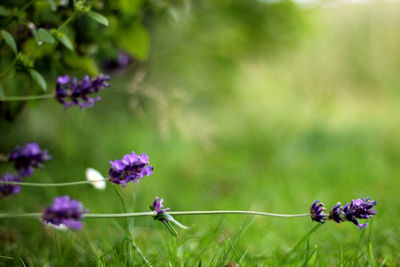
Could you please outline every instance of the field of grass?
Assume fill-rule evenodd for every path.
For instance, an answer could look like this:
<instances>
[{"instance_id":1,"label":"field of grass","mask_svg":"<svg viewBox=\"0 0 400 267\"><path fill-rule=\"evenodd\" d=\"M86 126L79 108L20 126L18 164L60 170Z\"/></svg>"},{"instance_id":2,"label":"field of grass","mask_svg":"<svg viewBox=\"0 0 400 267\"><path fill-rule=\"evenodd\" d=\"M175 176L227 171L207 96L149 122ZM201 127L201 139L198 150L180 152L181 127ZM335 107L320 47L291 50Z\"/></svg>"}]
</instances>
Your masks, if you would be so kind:
<instances>
[{"instance_id":1,"label":"field of grass","mask_svg":"<svg viewBox=\"0 0 400 267\"><path fill-rule=\"evenodd\" d=\"M400 63L399 6L396 2L360 5L334 5L302 10L308 17L309 29L301 36L298 44L267 55L251 55L238 63L226 88L212 88L217 75L206 69L194 74L201 62L195 49L192 57L179 60L168 55L171 43L158 43L148 66L140 72L112 80L112 87L102 93L103 100L90 109L80 110L73 108L65 110L55 100L32 102L13 123L1 121L1 152L9 151L17 144L33 141L48 149L53 158L29 180L37 182L58 182L83 180L86 167L96 168L106 175L109 168L108 162L134 150L138 153L147 153L154 168L154 175L123 189L108 184L106 191L99 191L88 185L60 188L23 188L20 194L1 199L1 211L37 212L52 202L53 197L65 194L79 200L94 213L123 212L123 206L129 211L147 211L155 196L164 197L165 205L174 211L228 209L253 210L280 213L307 213L312 202L319 198L329 209L339 201L344 203L356 198L369 197L377 201L377 214L361 232L350 222L339 224L328 222L319 226L308 218L289 218L251 217L240 215L184 216L175 218L191 227L174 238L159 223L148 217L134 219L85 219L83 231L73 232L46 228L36 219L7 219L0 222L0 266L147 266L286 266L400 266L399 190L400 186ZM174 45L186 48L179 35ZM197 88L208 83L213 90ZM12 167L2 163L2 172ZM124 205L115 188L120 192Z\"/></svg>"}]
</instances>

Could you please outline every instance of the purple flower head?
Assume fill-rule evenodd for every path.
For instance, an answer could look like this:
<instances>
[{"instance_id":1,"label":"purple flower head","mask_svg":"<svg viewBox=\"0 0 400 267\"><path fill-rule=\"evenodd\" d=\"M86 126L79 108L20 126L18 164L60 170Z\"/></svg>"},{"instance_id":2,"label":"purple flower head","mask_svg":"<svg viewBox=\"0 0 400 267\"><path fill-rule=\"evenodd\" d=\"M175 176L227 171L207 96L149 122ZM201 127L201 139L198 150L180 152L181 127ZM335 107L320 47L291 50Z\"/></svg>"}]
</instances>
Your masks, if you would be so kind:
<instances>
[{"instance_id":1,"label":"purple flower head","mask_svg":"<svg viewBox=\"0 0 400 267\"><path fill-rule=\"evenodd\" d=\"M11 152L8 159L9 162L14 162L14 165L18 172L20 177L26 176L30 176L34 173L34 168L43 167L43 163L51 158L51 157L46 150L42 150L37 143L28 143L21 147L17 147L13 150Z\"/></svg>"},{"instance_id":2,"label":"purple flower head","mask_svg":"<svg viewBox=\"0 0 400 267\"><path fill-rule=\"evenodd\" d=\"M338 223L345 222L343 221L348 221L352 222L359 227L360 231L363 228L367 227L368 223L362 224L358 223L358 219L366 219L377 213L373 208L376 204L376 201L373 201L368 198L362 198L360 199L352 200L351 203L347 203L343 207L339 201L330 211L329 220L333 220Z\"/></svg>"},{"instance_id":3,"label":"purple flower head","mask_svg":"<svg viewBox=\"0 0 400 267\"><path fill-rule=\"evenodd\" d=\"M8 195L13 194L18 194L20 191L21 187L18 185L6 184L0 183L0 199L1 199ZM22 181L16 176L9 173L5 173L5 175L0 178L0 181L11 182L18 182Z\"/></svg>"},{"instance_id":4,"label":"purple flower head","mask_svg":"<svg viewBox=\"0 0 400 267\"><path fill-rule=\"evenodd\" d=\"M346 205L342 208L345 215L346 220L352 222L356 225L360 227L360 231L363 228L367 227L367 223L363 224L359 224L358 220L356 219L366 219L371 217L377 213L377 211L372 209L376 205L376 201L372 201L369 197L365 199L364 198L353 200L352 199L351 203L346 203Z\"/></svg>"},{"instance_id":5,"label":"purple flower head","mask_svg":"<svg viewBox=\"0 0 400 267\"><path fill-rule=\"evenodd\" d=\"M319 203L318 205L319 200L315 200L312 204L310 208L311 217L312 221L314 221L322 223L326 220L327 215L326 215L323 213L326 209L323 204L324 203Z\"/></svg>"},{"instance_id":6,"label":"purple flower head","mask_svg":"<svg viewBox=\"0 0 400 267\"><path fill-rule=\"evenodd\" d=\"M328 219L330 220L334 220L336 223L340 223L344 221L345 219L345 214L341 206L341 204L339 201L332 209L330 212Z\"/></svg>"},{"instance_id":7,"label":"purple flower head","mask_svg":"<svg viewBox=\"0 0 400 267\"><path fill-rule=\"evenodd\" d=\"M160 197L156 197L151 208L152 210L157 212L155 219L157 219L161 221L168 221L168 220L165 215L164 217L163 215L171 209L167 208L163 209L163 201L165 200L158 198Z\"/></svg>"},{"instance_id":8,"label":"purple flower head","mask_svg":"<svg viewBox=\"0 0 400 267\"><path fill-rule=\"evenodd\" d=\"M76 77L71 80L68 75L62 76L57 77L57 84L55 92L55 97L57 101L63 104L67 108L76 105L81 108L86 107L92 107L97 100L98 102L101 98L100 96L92 97L87 96L90 94L96 93L100 90L110 85L106 82L110 79L107 75L100 74L99 76L91 80L87 74L81 81L78 82ZM66 98L69 98L70 101L67 101Z\"/></svg>"},{"instance_id":9,"label":"purple flower head","mask_svg":"<svg viewBox=\"0 0 400 267\"><path fill-rule=\"evenodd\" d=\"M111 167L109 171L109 181L110 181L116 184L122 184L123 187L125 187L127 183L131 181L135 183L139 182L139 178L141 179L145 176L150 176L153 171L153 167L149 165L149 157L144 153L138 156L133 150L132 153L124 156L122 160L118 160L110 161Z\"/></svg>"},{"instance_id":10,"label":"purple flower head","mask_svg":"<svg viewBox=\"0 0 400 267\"><path fill-rule=\"evenodd\" d=\"M82 228L83 213L88 212L79 201L71 199L69 196L61 196L54 198L53 204L44 210L42 217L42 221L47 224L50 224L59 227L65 226L74 230L78 230Z\"/></svg>"}]
</instances>

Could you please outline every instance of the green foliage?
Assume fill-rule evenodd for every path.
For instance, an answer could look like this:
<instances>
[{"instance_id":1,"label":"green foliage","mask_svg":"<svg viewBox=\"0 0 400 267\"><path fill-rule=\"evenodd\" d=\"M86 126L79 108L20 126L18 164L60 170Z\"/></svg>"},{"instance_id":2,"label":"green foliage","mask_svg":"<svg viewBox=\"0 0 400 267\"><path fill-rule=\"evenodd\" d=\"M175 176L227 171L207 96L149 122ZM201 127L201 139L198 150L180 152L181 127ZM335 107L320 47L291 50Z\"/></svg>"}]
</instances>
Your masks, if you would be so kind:
<instances>
[{"instance_id":1,"label":"green foliage","mask_svg":"<svg viewBox=\"0 0 400 267\"><path fill-rule=\"evenodd\" d=\"M83 232L61 232L45 228L37 221L5 220L0 222L0 265L58 266L76 265L121 266L221 266L238 264L244 266L398 266L400 261L399 199L400 143L398 136L400 64L397 3L325 7L315 10L301 9L288 2L268 4L258 1L193 1L167 8L169 12L158 14L157 1L104 1L104 7L95 8L111 22L107 29L82 13L62 29L71 41L73 52L64 44L43 44L41 50L33 36L17 34L16 24L7 25L7 31L13 35L22 53L20 70L1 84L5 95L32 94L37 89L26 85L33 82L24 76L28 66L34 66L51 84L57 74L72 73L94 75L101 71L102 60L116 55L119 48L139 45L130 52L138 60L148 59L145 68L132 68L125 77L112 79L112 87L103 93L103 100L91 110L65 110L55 101L31 102L26 109L17 106L11 111L21 114L16 124L0 120L1 152L8 151L18 144L34 140L49 149L54 159L30 179L36 182L59 182L80 180L88 166L97 168L105 175L109 169L107 162L133 150L148 153L155 168L154 175L124 189L117 196L110 187L100 193L91 187L44 190L37 188L23 188L21 194L2 200L2 210L28 212L39 211L57 195L68 194L80 200L93 212L143 211L156 195L166 198L166 206L174 210L205 209L249 209L289 213L306 212L314 199L322 199L328 207L352 198L370 196L378 201L378 214L361 233L352 223L313 225L309 218L298 219L258 218L251 222L243 216L197 216L176 218L191 228L173 240L159 223L148 217L129 220L85 220ZM74 12L72 7L57 6L57 15L45 1L37 1L28 11L39 9L47 15L27 17L40 27L45 18L53 30ZM16 57L2 41L0 67L3 71ZM314 35L301 38L307 17L314 23ZM148 35L144 38L132 37L136 25ZM5 165L0 165L2 173L8 170ZM51 31L52 35L60 42L58 35ZM143 52L146 45L152 49Z\"/></svg>"},{"instance_id":2,"label":"green foliage","mask_svg":"<svg viewBox=\"0 0 400 267\"><path fill-rule=\"evenodd\" d=\"M98 13L93 11L90 11L87 13L90 18L99 23L105 26L109 26L109 22L108 22L107 18L102 15Z\"/></svg>"},{"instance_id":3,"label":"green foliage","mask_svg":"<svg viewBox=\"0 0 400 267\"><path fill-rule=\"evenodd\" d=\"M96 75L101 72L115 71L103 68L109 60L117 60L118 53L123 52L128 53L137 61L143 62L148 58L150 47L149 28L145 24L146 19L151 17L157 11L161 16L168 6L149 1L141 2L135 1L123 2L107 0L100 4L95 1L17 1L5 0L0 7L0 21L1 35L4 42L0 42L0 83L5 89L5 94L11 96L9 92L19 92L18 96L24 92L10 87L14 84L6 80L16 78L10 73L15 72L19 75L23 75L27 73L37 81L46 80L48 84L54 84L57 76L66 74L75 75L80 78L87 74ZM37 75L28 70L33 66L42 79ZM23 87L31 87L28 78ZM29 92L33 94L37 93L34 86ZM20 48L22 54L14 61L19 52L17 48ZM108 17L113 21L111 27L105 27L110 25ZM42 81L37 83L44 89ZM7 105L0 107L0 109L7 109ZM5 49L7 45L10 49Z\"/></svg>"},{"instance_id":4,"label":"green foliage","mask_svg":"<svg viewBox=\"0 0 400 267\"><path fill-rule=\"evenodd\" d=\"M47 91L47 85L45 80L41 74L35 70L33 69L28 69L28 71L33 80L41 87L43 91Z\"/></svg>"},{"instance_id":5,"label":"green foliage","mask_svg":"<svg viewBox=\"0 0 400 267\"><path fill-rule=\"evenodd\" d=\"M51 44L53 44L55 41L54 37L46 30L42 28L41 27L38 31L38 39L44 43Z\"/></svg>"},{"instance_id":6,"label":"green foliage","mask_svg":"<svg viewBox=\"0 0 400 267\"><path fill-rule=\"evenodd\" d=\"M10 47L16 56L18 53L17 47L14 39L11 34L4 30L1 30L1 35L2 33L3 38L9 47Z\"/></svg>"}]
</instances>

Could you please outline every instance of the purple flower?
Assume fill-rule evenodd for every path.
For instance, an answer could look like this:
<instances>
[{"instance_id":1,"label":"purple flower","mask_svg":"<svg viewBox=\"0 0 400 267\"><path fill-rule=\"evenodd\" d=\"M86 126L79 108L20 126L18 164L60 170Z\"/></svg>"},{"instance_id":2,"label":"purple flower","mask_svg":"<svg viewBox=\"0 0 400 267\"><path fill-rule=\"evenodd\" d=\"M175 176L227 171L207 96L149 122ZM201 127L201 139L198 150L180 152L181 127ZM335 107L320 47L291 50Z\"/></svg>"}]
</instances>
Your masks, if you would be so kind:
<instances>
[{"instance_id":1,"label":"purple flower","mask_svg":"<svg viewBox=\"0 0 400 267\"><path fill-rule=\"evenodd\" d=\"M344 221L348 221L352 222L359 227L360 230L367 227L368 223L362 224L358 223L358 219L368 219L378 212L372 208L376 205L376 201L372 201L369 197L364 200L364 198L353 200L345 205L341 207L340 201L334 206L330 212L329 220L333 220L338 223L340 223Z\"/></svg>"},{"instance_id":2,"label":"purple flower","mask_svg":"<svg viewBox=\"0 0 400 267\"><path fill-rule=\"evenodd\" d=\"M79 201L71 199L69 196L62 196L54 198L53 204L44 210L42 217L42 221L47 224L62 228L63 227L67 227L72 229L77 230L81 229L82 227L83 214L88 212Z\"/></svg>"},{"instance_id":3,"label":"purple flower","mask_svg":"<svg viewBox=\"0 0 400 267\"><path fill-rule=\"evenodd\" d=\"M326 215L323 213L326 209L323 204L324 203L319 203L318 205L319 200L315 200L311 206L310 209L311 217L312 221L314 221L322 223L326 220L327 215Z\"/></svg>"},{"instance_id":4,"label":"purple flower","mask_svg":"<svg viewBox=\"0 0 400 267\"><path fill-rule=\"evenodd\" d=\"M51 157L46 150L42 150L37 143L28 143L21 147L17 147L13 150L11 152L8 159L9 162L14 162L15 167L19 173L20 177L26 176L30 176L34 173L34 168L43 167L43 163L51 158Z\"/></svg>"},{"instance_id":5,"label":"purple flower","mask_svg":"<svg viewBox=\"0 0 400 267\"><path fill-rule=\"evenodd\" d=\"M328 218L329 220L333 220L337 223L340 223L344 221L345 219L345 214L341 206L341 204L339 201L332 209Z\"/></svg>"},{"instance_id":6,"label":"purple flower","mask_svg":"<svg viewBox=\"0 0 400 267\"><path fill-rule=\"evenodd\" d=\"M123 157L122 160L118 160L110 161L111 167L109 171L109 181L110 181L116 184L122 184L123 187L125 187L127 183L131 181L135 183L139 182L139 178L141 179L145 176L150 176L153 171L153 167L149 165L149 157L144 153L138 156L134 151L130 154L128 154Z\"/></svg>"},{"instance_id":7,"label":"purple flower","mask_svg":"<svg viewBox=\"0 0 400 267\"><path fill-rule=\"evenodd\" d=\"M163 215L171 209L167 208L163 209L163 201L165 200L158 198L160 197L156 197L153 203L152 210L157 212L155 219L157 219L161 221L168 221L167 217Z\"/></svg>"},{"instance_id":8,"label":"purple flower","mask_svg":"<svg viewBox=\"0 0 400 267\"><path fill-rule=\"evenodd\" d=\"M356 225L360 227L360 231L363 228L367 227L368 223L363 224L359 224L358 220L356 219L366 219L371 217L377 213L377 211L372 209L376 205L376 201L372 201L369 197L364 200L364 198L353 200L352 199L351 203L347 203L343 207L343 211L345 215L346 220L353 222Z\"/></svg>"},{"instance_id":9,"label":"purple flower","mask_svg":"<svg viewBox=\"0 0 400 267\"><path fill-rule=\"evenodd\" d=\"M89 97L88 94L96 93L100 90L110 85L106 82L109 80L109 76L101 74L99 76L91 80L88 75L84 76L84 77L81 81L77 82L77 78L70 79L69 75L61 76L57 77L57 84L55 92L55 97L57 101L65 105L66 108L77 105L81 108L86 107L92 107L97 100L98 102L101 98L100 96L94 97ZM66 98L68 98L72 101L67 101Z\"/></svg>"},{"instance_id":10,"label":"purple flower","mask_svg":"<svg viewBox=\"0 0 400 267\"><path fill-rule=\"evenodd\" d=\"M21 187L18 185L6 184L0 183L0 199L1 199L8 195L13 194L18 194L20 191ZM6 172L4 176L0 178L0 181L11 182L18 182L22 181L16 176Z\"/></svg>"}]
</instances>

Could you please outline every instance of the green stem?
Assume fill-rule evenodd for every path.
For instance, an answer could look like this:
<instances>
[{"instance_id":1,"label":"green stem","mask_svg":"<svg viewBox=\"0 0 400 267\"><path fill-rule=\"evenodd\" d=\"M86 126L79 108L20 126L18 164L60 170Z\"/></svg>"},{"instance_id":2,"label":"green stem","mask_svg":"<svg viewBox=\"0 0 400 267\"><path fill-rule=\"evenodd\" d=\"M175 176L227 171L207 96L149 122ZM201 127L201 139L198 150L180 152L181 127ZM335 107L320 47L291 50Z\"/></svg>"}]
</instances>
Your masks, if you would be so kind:
<instances>
[{"instance_id":1,"label":"green stem","mask_svg":"<svg viewBox=\"0 0 400 267\"><path fill-rule=\"evenodd\" d=\"M229 214L233 214L254 215L259 216L282 217L288 218L303 217L307 217L311 215L307 213L303 214L282 214L262 212L253 211L237 210L213 210L209 211L172 211L167 213L170 215L206 215ZM83 216L86 218L119 218L136 217L153 216L157 215L157 211L150 211L148 212L142 212L120 213L88 213ZM5 214L0 214L0 218L6 218L29 217L39 217L43 214L39 213L24 213L20 214L16 213L7 213Z\"/></svg>"},{"instance_id":2,"label":"green stem","mask_svg":"<svg viewBox=\"0 0 400 267\"><path fill-rule=\"evenodd\" d=\"M19 186L43 187L54 187L69 186L85 184L90 184L103 181L107 181L107 179L101 179L103 180L89 181L88 180L82 181L73 182L55 183L44 183L24 182L14 182L4 181L0 181L0 184L21 185Z\"/></svg>"},{"instance_id":3,"label":"green stem","mask_svg":"<svg viewBox=\"0 0 400 267\"><path fill-rule=\"evenodd\" d=\"M54 94L46 94L44 95L40 95L22 96L16 96L4 97L0 97L0 101L20 101L33 100L42 99L53 98L54 96Z\"/></svg>"},{"instance_id":4,"label":"green stem","mask_svg":"<svg viewBox=\"0 0 400 267\"><path fill-rule=\"evenodd\" d=\"M311 214L282 214L262 212L253 211L237 210L212 210L210 211L176 211L166 212L170 215L205 215L228 214L237 214L252 215L261 216L282 217L290 218L297 217L307 217ZM90 218L117 218L132 217L151 216L155 216L156 212L153 211L149 212L144 212L122 213L98 214L94 213L90 214L86 214L85 217Z\"/></svg>"},{"instance_id":5,"label":"green stem","mask_svg":"<svg viewBox=\"0 0 400 267\"><path fill-rule=\"evenodd\" d=\"M15 213L6 213L4 214L0 214L0 218L37 218L42 216L42 213L19 213L21 214Z\"/></svg>"}]
</instances>

